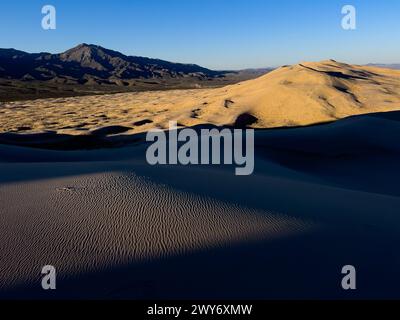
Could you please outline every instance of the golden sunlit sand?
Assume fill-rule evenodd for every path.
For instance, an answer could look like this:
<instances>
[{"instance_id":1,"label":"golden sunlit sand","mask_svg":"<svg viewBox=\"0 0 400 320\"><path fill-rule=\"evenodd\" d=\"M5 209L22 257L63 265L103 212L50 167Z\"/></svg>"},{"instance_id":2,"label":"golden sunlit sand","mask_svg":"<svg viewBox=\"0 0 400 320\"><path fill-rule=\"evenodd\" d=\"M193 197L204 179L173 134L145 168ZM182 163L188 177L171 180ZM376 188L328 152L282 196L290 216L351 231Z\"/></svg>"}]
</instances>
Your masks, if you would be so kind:
<instances>
[{"instance_id":1,"label":"golden sunlit sand","mask_svg":"<svg viewBox=\"0 0 400 320\"><path fill-rule=\"evenodd\" d=\"M256 128L266 128L308 125L335 120L354 115L376 112L400 110L400 71L373 67L350 65L329 60L316 63L302 63L291 66L284 66L256 79L215 89L180 90L127 93L38 100L4 103L0 109L0 130L4 132L14 132L29 133L50 130L58 133L85 134L99 128L118 125L123 126L126 133L144 132L152 128L168 128L169 120L177 121L180 126L192 126L202 124L227 125L235 124L239 116L245 114L251 116L251 121L244 124Z\"/></svg>"}]
</instances>

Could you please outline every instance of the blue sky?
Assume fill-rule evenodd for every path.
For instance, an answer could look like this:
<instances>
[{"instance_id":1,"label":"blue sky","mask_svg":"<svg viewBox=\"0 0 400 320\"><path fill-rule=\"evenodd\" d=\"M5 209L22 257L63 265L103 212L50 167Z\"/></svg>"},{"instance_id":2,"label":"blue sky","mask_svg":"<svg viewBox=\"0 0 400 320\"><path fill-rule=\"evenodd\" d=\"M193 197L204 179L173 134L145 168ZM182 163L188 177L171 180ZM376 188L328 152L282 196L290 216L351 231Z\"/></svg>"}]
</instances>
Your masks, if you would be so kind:
<instances>
[{"instance_id":1,"label":"blue sky","mask_svg":"<svg viewBox=\"0 0 400 320\"><path fill-rule=\"evenodd\" d=\"M235 69L273 66L296 63L300 61L312 61L332 58L341 61L360 64L372 62L391 63L400 63L400 0L303 0L125 0L103 1L50 0L46 1L30 0L1 0L0 5L0 48L15 48L31 52L61 52L83 42L96 44L131 55L145 56L179 62L192 63L215 69ZM347 4L353 4L357 10L357 30L346 31L341 28L341 7ZM41 27L41 7L47 4L55 5L57 12L57 29L44 31Z\"/></svg>"}]
</instances>

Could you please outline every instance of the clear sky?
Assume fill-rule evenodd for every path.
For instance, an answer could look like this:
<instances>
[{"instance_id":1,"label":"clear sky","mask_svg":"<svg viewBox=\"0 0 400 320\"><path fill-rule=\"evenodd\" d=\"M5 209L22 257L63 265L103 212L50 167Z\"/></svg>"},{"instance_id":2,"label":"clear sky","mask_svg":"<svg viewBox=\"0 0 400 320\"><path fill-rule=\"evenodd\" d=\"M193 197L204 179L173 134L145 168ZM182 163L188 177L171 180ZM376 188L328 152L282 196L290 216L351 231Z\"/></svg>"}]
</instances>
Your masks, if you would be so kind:
<instances>
[{"instance_id":1,"label":"clear sky","mask_svg":"<svg viewBox=\"0 0 400 320\"><path fill-rule=\"evenodd\" d=\"M371 62L390 63L400 63L400 0L190 0L116 0L110 1L78 0L50 0L46 1L30 0L0 0L0 48L14 48L30 52L62 52L82 42L96 44L130 55L139 55L186 63L194 63L214 69L234 69L275 66L306 61L322 60L332 58L340 61L363 64ZM341 29L341 7L347 4L355 5L357 12L357 30L346 30ZM41 27L41 7L47 4L55 5L57 12L57 29L44 31Z\"/></svg>"}]
</instances>

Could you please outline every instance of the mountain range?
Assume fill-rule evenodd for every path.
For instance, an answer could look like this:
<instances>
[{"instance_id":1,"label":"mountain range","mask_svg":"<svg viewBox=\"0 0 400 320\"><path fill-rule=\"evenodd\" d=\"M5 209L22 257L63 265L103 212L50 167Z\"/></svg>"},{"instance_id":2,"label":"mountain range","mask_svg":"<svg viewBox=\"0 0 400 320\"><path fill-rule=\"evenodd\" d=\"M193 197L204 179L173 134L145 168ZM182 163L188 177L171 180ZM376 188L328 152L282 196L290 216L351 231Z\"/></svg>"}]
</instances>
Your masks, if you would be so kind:
<instances>
[{"instance_id":1,"label":"mountain range","mask_svg":"<svg viewBox=\"0 0 400 320\"><path fill-rule=\"evenodd\" d=\"M99 84L103 83L123 85L129 85L123 80L142 79L155 79L191 78L204 79L222 77L228 71L215 71L193 64L174 63L158 59L125 55L119 52L107 49L100 46L83 43L60 54L42 53L29 53L13 49L0 49L0 78L7 79L30 80L50 80L57 83Z\"/></svg>"}]
</instances>

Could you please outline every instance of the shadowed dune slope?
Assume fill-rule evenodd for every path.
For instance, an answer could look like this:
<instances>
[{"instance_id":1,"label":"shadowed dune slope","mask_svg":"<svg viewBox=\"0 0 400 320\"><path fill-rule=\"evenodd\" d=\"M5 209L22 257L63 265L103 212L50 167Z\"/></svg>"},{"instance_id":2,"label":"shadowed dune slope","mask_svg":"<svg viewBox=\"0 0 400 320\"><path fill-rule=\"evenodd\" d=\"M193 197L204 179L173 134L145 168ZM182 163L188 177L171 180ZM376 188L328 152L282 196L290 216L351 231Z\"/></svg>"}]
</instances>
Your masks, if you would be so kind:
<instances>
[{"instance_id":1,"label":"shadowed dune slope","mask_svg":"<svg viewBox=\"0 0 400 320\"><path fill-rule=\"evenodd\" d=\"M400 258L398 247L400 226L399 161L400 111L358 116L323 125L289 129L255 131L255 172L251 176L237 177L230 166L149 166L145 160L145 144L116 149L81 151L56 151L0 145L0 293L0 297L49 297L40 287L40 269L48 263L57 267L57 289L50 297L71 298L242 298L398 298ZM352 294L341 289L341 267L347 264L356 265L360 287Z\"/></svg>"}]
</instances>

